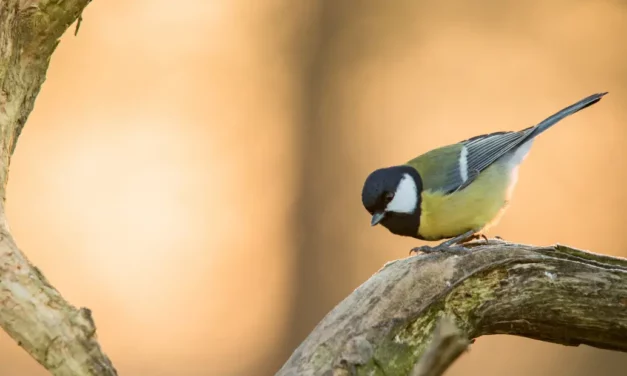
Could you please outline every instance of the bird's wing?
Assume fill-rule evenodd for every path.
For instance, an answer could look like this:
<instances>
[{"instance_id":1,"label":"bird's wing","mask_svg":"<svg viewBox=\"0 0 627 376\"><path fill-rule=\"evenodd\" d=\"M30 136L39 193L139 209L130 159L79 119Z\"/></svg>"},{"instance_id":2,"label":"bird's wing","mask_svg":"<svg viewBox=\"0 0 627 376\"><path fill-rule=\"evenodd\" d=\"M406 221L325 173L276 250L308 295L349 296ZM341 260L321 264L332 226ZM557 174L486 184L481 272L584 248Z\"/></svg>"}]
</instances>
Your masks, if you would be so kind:
<instances>
[{"instance_id":1,"label":"bird's wing","mask_svg":"<svg viewBox=\"0 0 627 376\"><path fill-rule=\"evenodd\" d=\"M468 185L484 170L501 157L513 149L526 139L532 128L528 128L519 132L498 132L474 137L456 144L436 149L422 155L407 163L417 169L423 180L423 189L448 193L462 189Z\"/></svg>"},{"instance_id":2,"label":"bird's wing","mask_svg":"<svg viewBox=\"0 0 627 376\"><path fill-rule=\"evenodd\" d=\"M480 173L499 159L522 144L534 130L534 127L530 127L517 132L499 132L478 136L472 138L461 142L462 146L459 163L460 175L462 175L462 182L455 190L462 189L469 185Z\"/></svg>"},{"instance_id":3,"label":"bird's wing","mask_svg":"<svg viewBox=\"0 0 627 376\"><path fill-rule=\"evenodd\" d=\"M457 189L462 189L469 185L479 174L493 163L508 153L523 145L563 119L573 114L598 102L608 92L604 92L588 96L569 106L562 109L536 125L517 132L498 132L479 136L468 139L461 142L463 146L461 153L466 153L466 158L460 157L460 170L463 174L465 169L467 175L463 182ZM465 167L463 164L465 158Z\"/></svg>"},{"instance_id":4,"label":"bird's wing","mask_svg":"<svg viewBox=\"0 0 627 376\"><path fill-rule=\"evenodd\" d=\"M459 160L462 148L462 144L453 144L432 150L413 159L407 163L418 171L422 180L422 189L427 190L449 192L455 191L463 182L460 167Z\"/></svg>"},{"instance_id":5,"label":"bird's wing","mask_svg":"<svg viewBox=\"0 0 627 376\"><path fill-rule=\"evenodd\" d=\"M484 170L502 157L518 148L566 117L597 103L607 92L591 95L557 112L536 125L516 132L497 132L478 136L462 141L457 144L437 149L422 155L408 163L417 169L423 178L423 189L438 190L449 193L465 188Z\"/></svg>"}]
</instances>

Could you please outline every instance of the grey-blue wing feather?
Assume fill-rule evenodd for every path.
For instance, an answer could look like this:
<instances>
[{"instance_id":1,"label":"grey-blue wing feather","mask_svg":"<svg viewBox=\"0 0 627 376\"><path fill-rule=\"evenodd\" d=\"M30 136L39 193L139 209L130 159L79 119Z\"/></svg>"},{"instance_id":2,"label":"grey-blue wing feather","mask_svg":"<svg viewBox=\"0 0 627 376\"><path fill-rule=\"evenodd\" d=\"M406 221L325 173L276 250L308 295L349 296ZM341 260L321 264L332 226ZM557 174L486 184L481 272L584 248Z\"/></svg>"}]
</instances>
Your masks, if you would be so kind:
<instances>
[{"instance_id":1,"label":"grey-blue wing feather","mask_svg":"<svg viewBox=\"0 0 627 376\"><path fill-rule=\"evenodd\" d=\"M528 128L517 132L499 132L476 137L462 142L466 150L466 160L467 178L457 189L462 189L467 186L484 170L492 164L524 142L533 130L533 128Z\"/></svg>"},{"instance_id":2,"label":"grey-blue wing feather","mask_svg":"<svg viewBox=\"0 0 627 376\"><path fill-rule=\"evenodd\" d=\"M517 132L498 132L474 137L470 139L460 142L466 149L466 162L467 179L455 189L457 190L462 189L469 185L480 173L492 164L509 153L514 151L528 141L534 138L564 118L577 112L599 101L606 93L599 93L587 97L557 112L536 125Z\"/></svg>"}]
</instances>

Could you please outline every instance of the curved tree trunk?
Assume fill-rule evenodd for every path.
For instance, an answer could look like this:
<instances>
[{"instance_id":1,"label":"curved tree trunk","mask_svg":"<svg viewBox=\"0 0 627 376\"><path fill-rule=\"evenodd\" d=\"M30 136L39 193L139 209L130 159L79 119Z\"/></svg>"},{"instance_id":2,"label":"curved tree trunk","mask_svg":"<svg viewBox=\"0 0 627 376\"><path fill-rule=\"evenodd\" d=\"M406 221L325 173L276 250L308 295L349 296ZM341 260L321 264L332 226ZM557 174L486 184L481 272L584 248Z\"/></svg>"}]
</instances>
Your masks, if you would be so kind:
<instances>
[{"instance_id":1,"label":"curved tree trunk","mask_svg":"<svg viewBox=\"0 0 627 376\"><path fill-rule=\"evenodd\" d=\"M101 350L95 335L96 329L89 309L83 308L78 309L67 302L20 250L11 236L5 215L4 206L10 159L21 131L32 109L37 95L45 79L51 56L64 32L79 16L90 0L4 0L0 4L0 134L2 147L0 151L0 194L2 201L0 208L0 304L0 326L34 358L54 375L117 375L116 371L108 358Z\"/></svg>"}]
</instances>

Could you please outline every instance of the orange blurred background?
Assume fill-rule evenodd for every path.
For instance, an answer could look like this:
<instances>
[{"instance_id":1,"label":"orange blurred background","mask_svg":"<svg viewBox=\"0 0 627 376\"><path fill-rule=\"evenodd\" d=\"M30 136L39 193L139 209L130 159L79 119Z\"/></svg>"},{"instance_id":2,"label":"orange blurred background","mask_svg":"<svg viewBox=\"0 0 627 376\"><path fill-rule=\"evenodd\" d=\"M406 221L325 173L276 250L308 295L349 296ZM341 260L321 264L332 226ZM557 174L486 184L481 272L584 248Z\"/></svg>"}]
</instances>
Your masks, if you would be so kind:
<instances>
[{"instance_id":1,"label":"orange blurred background","mask_svg":"<svg viewBox=\"0 0 627 376\"><path fill-rule=\"evenodd\" d=\"M507 215L489 234L520 242L538 244L563 243L608 254L627 256L627 200L623 187L627 181L627 68L627 3L616 0L495 1L307 1L228 1L106 0L89 4L77 38L70 27L54 55L45 83L12 159L7 205L11 228L20 247L72 304L92 308L101 344L121 375L273 375L317 322L338 302L389 260L404 257L417 241L393 236L382 228L372 228L359 199L364 178L374 168L403 162L429 149L495 130L519 130L596 91L611 92L598 104L570 118L542 136L521 169L518 187ZM507 336L481 337L447 375L624 375L627 355L583 347L571 348ZM0 335L0 374L6 376L48 374L2 331Z\"/></svg>"}]
</instances>

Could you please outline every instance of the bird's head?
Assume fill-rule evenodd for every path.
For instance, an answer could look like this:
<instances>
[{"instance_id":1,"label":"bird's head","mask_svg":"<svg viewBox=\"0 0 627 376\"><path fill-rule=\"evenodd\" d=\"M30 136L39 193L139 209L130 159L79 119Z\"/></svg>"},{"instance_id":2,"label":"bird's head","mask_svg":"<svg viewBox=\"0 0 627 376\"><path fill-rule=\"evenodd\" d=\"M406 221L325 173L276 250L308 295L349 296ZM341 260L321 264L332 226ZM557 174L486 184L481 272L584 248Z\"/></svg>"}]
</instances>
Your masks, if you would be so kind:
<instances>
[{"instance_id":1,"label":"bird's head","mask_svg":"<svg viewBox=\"0 0 627 376\"><path fill-rule=\"evenodd\" d=\"M420 211L422 183L419 173L412 166L395 166L376 170L367 177L362 190L362 202L364 206L372 216L371 225L374 226L380 223L395 234L416 237L420 219Z\"/></svg>"}]
</instances>

